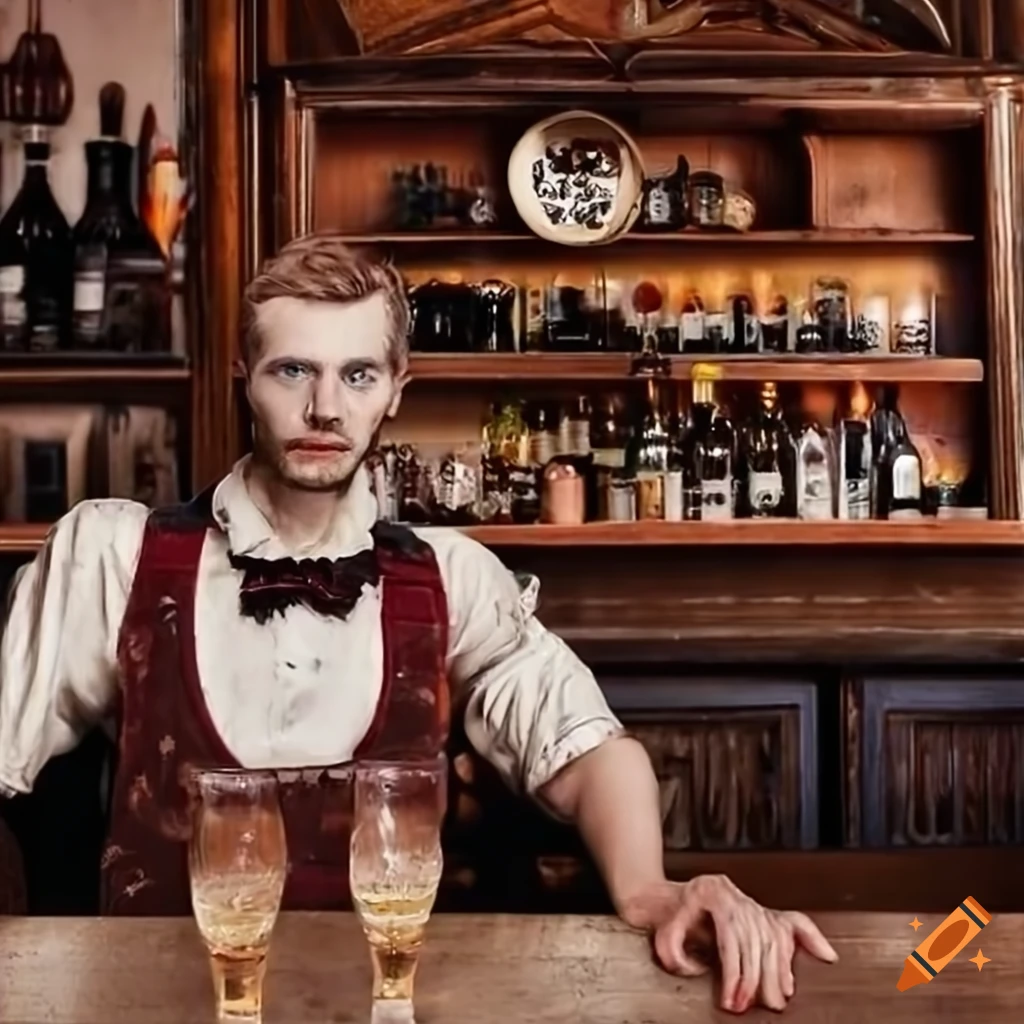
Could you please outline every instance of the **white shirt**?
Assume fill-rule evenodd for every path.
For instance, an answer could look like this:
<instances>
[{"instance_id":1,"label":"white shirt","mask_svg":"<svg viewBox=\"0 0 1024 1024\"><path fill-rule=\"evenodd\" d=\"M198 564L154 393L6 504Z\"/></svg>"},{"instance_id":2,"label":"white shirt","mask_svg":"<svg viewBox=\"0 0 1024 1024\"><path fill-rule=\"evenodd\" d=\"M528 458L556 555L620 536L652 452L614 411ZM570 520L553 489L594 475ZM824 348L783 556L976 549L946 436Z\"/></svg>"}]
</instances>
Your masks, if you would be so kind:
<instances>
[{"instance_id":1,"label":"white shirt","mask_svg":"<svg viewBox=\"0 0 1024 1024\"><path fill-rule=\"evenodd\" d=\"M195 609L196 655L201 686L213 722L230 752L247 768L272 768L327 765L349 760L371 723L382 686L383 654L379 588L366 587L347 620L321 615L300 604L262 624L239 614L239 590L243 574L230 565L229 552L256 558L345 557L372 546L370 531L379 514L365 472L359 471L326 539L313 550L289 551L248 495L242 459L215 490L212 507L217 526L206 534L199 565ZM117 640L138 562L149 508L133 502L114 499L82 502L57 523L35 560L21 569L12 584L7 622L0 645L0 790L25 794L48 759L72 748L90 727L108 718L118 690ZM532 794L568 763L621 731L589 669L533 616L535 585L522 595L514 577L489 550L454 530L424 527L414 531L434 549L447 597L450 624L448 666L454 701L467 694L466 731L473 746L496 767L511 787Z\"/></svg>"}]
</instances>

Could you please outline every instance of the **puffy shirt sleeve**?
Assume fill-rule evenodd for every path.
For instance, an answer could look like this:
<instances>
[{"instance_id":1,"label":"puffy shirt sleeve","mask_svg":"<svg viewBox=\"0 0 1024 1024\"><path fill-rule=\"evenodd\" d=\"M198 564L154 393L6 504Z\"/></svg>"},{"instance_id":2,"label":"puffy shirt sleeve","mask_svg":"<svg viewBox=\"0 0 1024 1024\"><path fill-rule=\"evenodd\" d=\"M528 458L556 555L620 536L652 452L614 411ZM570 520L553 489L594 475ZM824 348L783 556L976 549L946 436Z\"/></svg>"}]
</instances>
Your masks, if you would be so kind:
<instances>
[{"instance_id":1,"label":"puffy shirt sleeve","mask_svg":"<svg viewBox=\"0 0 1024 1024\"><path fill-rule=\"evenodd\" d=\"M41 768L52 757L72 749L87 730L107 716L117 692L117 641L139 555L148 509L137 503L120 500L82 502L55 525L36 559L19 569L9 589L6 621L0 643L0 794L29 793Z\"/></svg>"},{"instance_id":2,"label":"puffy shirt sleeve","mask_svg":"<svg viewBox=\"0 0 1024 1024\"><path fill-rule=\"evenodd\" d=\"M449 676L458 696L466 699L465 733L476 750L496 767L511 788L533 795L561 769L608 739L622 733L622 727L611 711L592 673L560 638L549 631L533 616L538 583L530 577L523 589L510 571L486 548L453 530L424 530L424 538L434 547L450 607Z\"/></svg>"}]
</instances>

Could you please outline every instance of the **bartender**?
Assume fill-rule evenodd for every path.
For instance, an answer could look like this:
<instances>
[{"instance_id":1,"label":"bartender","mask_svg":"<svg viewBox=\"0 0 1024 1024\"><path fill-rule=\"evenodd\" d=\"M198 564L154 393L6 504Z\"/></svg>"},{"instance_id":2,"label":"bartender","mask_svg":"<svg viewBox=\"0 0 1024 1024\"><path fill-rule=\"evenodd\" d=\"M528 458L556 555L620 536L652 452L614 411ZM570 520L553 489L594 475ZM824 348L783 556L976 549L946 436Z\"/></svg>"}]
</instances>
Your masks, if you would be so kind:
<instances>
[{"instance_id":1,"label":"bartender","mask_svg":"<svg viewBox=\"0 0 1024 1024\"><path fill-rule=\"evenodd\" d=\"M218 485L183 507L155 511L122 499L81 502L55 526L40 554L15 579L0 654L0 791L27 794L47 759L71 749L88 729L117 712L121 726L109 835L102 863L104 909L111 914L187 913L188 767L303 768L281 790L292 863L285 906L326 909L347 905L345 794L332 791L326 770L362 758L432 756L446 749L451 704L464 709L465 736L513 788L579 828L623 920L652 934L656 958L667 971L691 976L707 969L690 951L702 939L718 949L724 1008L740 1013L755 1003L781 1010L794 992L792 961L798 945L831 962L837 954L807 916L762 908L720 874L674 884L664 877L658 785L643 746L625 735L587 667L525 607L515 580L490 551L452 529L421 532L381 523L364 464L385 421L397 413L407 377L409 312L402 280L395 268L354 253L330 236L310 236L291 243L266 265L246 291L244 361L254 447Z\"/></svg>"}]
</instances>

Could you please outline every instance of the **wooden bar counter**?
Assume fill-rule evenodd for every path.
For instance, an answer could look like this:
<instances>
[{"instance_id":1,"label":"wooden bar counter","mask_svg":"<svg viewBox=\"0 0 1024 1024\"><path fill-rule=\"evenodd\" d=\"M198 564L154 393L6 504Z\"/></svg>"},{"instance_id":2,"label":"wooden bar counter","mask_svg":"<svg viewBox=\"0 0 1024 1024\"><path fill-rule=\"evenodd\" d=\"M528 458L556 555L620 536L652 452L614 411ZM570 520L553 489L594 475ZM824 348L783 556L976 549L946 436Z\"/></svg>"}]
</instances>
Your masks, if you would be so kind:
<instances>
[{"instance_id":1,"label":"wooden bar counter","mask_svg":"<svg viewBox=\"0 0 1024 1024\"><path fill-rule=\"evenodd\" d=\"M418 1024L642 1024L680 1024L738 1019L715 1006L715 986L709 977L690 980L672 978L653 966L645 939L609 917L437 915L432 921L418 981L417 1016ZM6 1024L192 1024L213 1020L212 996L205 953L190 919L56 919L0 918L0 1015ZM799 952L796 965L797 994L781 1019L797 1024L860 1024L865 1021L906 1022L995 1022L1019 1020L1024 987L1018 957L1024 945L1024 915L1001 915L932 982L901 994L895 988L906 957L946 915L920 915L924 925L915 934L906 914L833 913L817 919L841 956L837 965L825 965ZM370 1020L370 967L362 933L353 915L283 915L275 933L267 982L265 1024L364 1024ZM777 1020L779 1015L757 1009L741 1017L747 1021ZM981 970L971 961L980 947L989 960ZM968 893L950 894L950 911Z\"/></svg>"}]
</instances>

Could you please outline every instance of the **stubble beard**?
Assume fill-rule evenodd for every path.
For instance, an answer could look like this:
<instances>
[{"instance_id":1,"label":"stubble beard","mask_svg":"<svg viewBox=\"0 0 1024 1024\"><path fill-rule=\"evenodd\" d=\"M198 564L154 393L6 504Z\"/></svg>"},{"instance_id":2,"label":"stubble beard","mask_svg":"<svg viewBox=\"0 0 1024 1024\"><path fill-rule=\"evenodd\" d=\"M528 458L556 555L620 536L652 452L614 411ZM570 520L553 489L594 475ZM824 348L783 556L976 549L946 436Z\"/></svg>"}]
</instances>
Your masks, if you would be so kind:
<instances>
[{"instance_id":1,"label":"stubble beard","mask_svg":"<svg viewBox=\"0 0 1024 1024\"><path fill-rule=\"evenodd\" d=\"M357 453L353 450L342 454L328 464L299 464L280 442L265 436L257 423L254 434L253 461L267 471L283 485L293 489L314 493L337 492L342 493L346 491L359 468L365 463L370 453L377 449L380 431L379 427L364 452Z\"/></svg>"}]
</instances>

